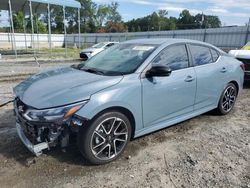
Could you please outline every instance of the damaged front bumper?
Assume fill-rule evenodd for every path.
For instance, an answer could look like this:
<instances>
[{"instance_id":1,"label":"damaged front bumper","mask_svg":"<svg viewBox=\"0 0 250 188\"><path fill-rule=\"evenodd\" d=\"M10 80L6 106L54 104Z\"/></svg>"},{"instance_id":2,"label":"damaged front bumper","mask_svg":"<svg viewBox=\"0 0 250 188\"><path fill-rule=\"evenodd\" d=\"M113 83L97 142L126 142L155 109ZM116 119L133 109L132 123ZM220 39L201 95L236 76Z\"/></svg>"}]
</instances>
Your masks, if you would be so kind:
<instances>
[{"instance_id":1,"label":"damaged front bumper","mask_svg":"<svg viewBox=\"0 0 250 188\"><path fill-rule=\"evenodd\" d=\"M73 117L67 122L63 124L57 124L45 125L41 124L41 125L37 124L33 125L26 121L20 120L22 118L18 117L17 116L16 125L17 132L19 137L23 143L31 152L37 156L41 155L43 151L44 150L48 150L51 148L59 145L61 148L65 148L69 145L72 140L72 142L76 141L76 137L79 130L79 126L83 126L81 125L83 124L79 125L80 120L82 122L79 118Z\"/></svg>"},{"instance_id":2,"label":"damaged front bumper","mask_svg":"<svg viewBox=\"0 0 250 188\"><path fill-rule=\"evenodd\" d=\"M26 137L20 124L18 123L16 123L17 132L19 137L23 143L31 152L37 156L41 155L42 154L42 150L49 149L49 144L47 142L43 142L35 145L31 143L29 139Z\"/></svg>"},{"instance_id":3,"label":"damaged front bumper","mask_svg":"<svg viewBox=\"0 0 250 188\"><path fill-rule=\"evenodd\" d=\"M52 122L37 122L31 121L26 118L25 113L18 110L20 105L21 104L17 104L17 99L14 102L14 113L16 117L16 126L18 135L23 143L31 152L37 156L41 155L43 150L49 149L58 145L62 148L67 147L71 141L76 141L76 137L79 130L79 127L83 125L88 120L74 114L74 115L66 119L56 120ZM23 109L28 108L23 104Z\"/></svg>"}]
</instances>

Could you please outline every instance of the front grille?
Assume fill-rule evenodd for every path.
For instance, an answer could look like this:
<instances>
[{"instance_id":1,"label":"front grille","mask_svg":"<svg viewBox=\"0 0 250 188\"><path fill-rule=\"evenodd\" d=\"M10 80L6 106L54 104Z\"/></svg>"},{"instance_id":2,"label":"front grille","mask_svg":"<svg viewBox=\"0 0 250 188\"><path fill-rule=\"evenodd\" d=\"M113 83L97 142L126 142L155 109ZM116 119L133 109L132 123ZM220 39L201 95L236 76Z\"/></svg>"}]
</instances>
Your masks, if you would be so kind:
<instances>
[{"instance_id":1,"label":"front grille","mask_svg":"<svg viewBox=\"0 0 250 188\"><path fill-rule=\"evenodd\" d=\"M27 120L25 119L23 115L28 108L29 107L18 98L16 98L14 102L14 104L16 116L17 121L21 126L26 137L33 143L35 143L38 135L38 130L36 125L32 124Z\"/></svg>"},{"instance_id":2,"label":"front grille","mask_svg":"<svg viewBox=\"0 0 250 188\"><path fill-rule=\"evenodd\" d=\"M36 139L38 136L38 130L37 125L32 124L25 119L21 116L18 113L17 116L17 120L18 122L21 126L26 137L34 144L36 143Z\"/></svg>"}]
</instances>

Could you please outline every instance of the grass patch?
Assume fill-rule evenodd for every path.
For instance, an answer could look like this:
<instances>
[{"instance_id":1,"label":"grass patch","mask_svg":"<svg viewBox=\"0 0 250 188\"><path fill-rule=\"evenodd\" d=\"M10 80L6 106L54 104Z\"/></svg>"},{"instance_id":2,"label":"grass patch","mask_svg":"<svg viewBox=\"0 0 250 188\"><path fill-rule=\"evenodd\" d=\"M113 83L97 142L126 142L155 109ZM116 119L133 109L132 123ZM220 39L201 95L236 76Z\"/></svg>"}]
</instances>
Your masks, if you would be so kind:
<instances>
[{"instance_id":1,"label":"grass patch","mask_svg":"<svg viewBox=\"0 0 250 188\"><path fill-rule=\"evenodd\" d=\"M56 59L61 59L66 58L77 59L79 58L79 54L81 50L82 49L72 48L67 48L67 53L65 48L52 48L52 50L51 50L48 48L41 48L40 50L36 49L36 55L38 59L40 58L44 58L49 59L47 58ZM23 49L17 50L17 54L18 58L31 58L34 56L34 52L33 49L29 48L26 50L27 49ZM0 54L2 54L2 59L14 59L15 57L14 51L13 51L9 49L8 50L4 49L0 49Z\"/></svg>"}]
</instances>

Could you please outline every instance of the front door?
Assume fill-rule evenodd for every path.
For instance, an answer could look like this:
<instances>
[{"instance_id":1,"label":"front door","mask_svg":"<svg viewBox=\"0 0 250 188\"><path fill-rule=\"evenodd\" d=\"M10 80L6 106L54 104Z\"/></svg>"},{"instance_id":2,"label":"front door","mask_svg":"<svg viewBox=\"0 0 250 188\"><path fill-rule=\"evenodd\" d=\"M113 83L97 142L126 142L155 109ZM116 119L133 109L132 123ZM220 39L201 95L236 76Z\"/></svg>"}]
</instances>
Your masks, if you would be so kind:
<instances>
[{"instance_id":1,"label":"front door","mask_svg":"<svg viewBox=\"0 0 250 188\"><path fill-rule=\"evenodd\" d=\"M171 68L172 72L169 76L163 77L144 78L141 80L142 84L143 110L143 118L145 127L153 126L155 124L160 123L193 111L193 107L195 99L196 87L196 75L193 67L189 67L189 60L185 44L181 44L179 45L169 46L159 53L152 63L159 64L164 64Z\"/></svg>"}]
</instances>

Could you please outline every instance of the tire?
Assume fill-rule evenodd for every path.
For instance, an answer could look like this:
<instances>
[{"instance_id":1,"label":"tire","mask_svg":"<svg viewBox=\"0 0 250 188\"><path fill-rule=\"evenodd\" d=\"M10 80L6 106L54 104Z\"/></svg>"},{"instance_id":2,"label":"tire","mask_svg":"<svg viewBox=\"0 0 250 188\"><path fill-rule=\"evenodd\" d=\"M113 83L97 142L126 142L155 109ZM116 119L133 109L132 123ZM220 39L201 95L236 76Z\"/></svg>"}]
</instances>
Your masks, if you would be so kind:
<instances>
[{"instance_id":1,"label":"tire","mask_svg":"<svg viewBox=\"0 0 250 188\"><path fill-rule=\"evenodd\" d=\"M91 164L97 165L104 164L108 163L115 160L121 155L130 139L131 135L131 124L128 118L123 114L119 112L114 111L110 111L99 115L92 120L85 126L80 129L78 136L78 147L84 158Z\"/></svg>"},{"instance_id":2,"label":"tire","mask_svg":"<svg viewBox=\"0 0 250 188\"><path fill-rule=\"evenodd\" d=\"M233 108L237 97L237 92L238 92L236 87L235 84L231 83L229 83L225 88L222 93L219 101L218 106L216 110L216 113L220 115L225 115L232 111Z\"/></svg>"}]
</instances>

